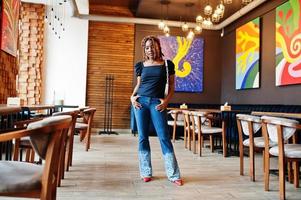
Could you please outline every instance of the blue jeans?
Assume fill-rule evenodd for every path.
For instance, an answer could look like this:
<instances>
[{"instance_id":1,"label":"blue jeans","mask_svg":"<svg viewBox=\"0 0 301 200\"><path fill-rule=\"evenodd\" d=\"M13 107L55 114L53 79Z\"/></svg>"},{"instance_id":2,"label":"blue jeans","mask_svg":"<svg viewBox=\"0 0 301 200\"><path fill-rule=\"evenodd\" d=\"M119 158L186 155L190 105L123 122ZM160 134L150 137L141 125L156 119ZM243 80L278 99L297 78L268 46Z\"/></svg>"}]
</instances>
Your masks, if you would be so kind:
<instances>
[{"instance_id":1,"label":"blue jeans","mask_svg":"<svg viewBox=\"0 0 301 200\"><path fill-rule=\"evenodd\" d=\"M151 177L152 175L151 154L149 142L149 124L151 119L155 129L160 142L161 148L163 155L165 164L165 168L168 179L172 181L180 179L180 174L178 165L168 131L167 118L166 111L160 112L155 108L160 102L159 98L155 98L142 96L137 100L143 107L139 109L134 109L138 132L139 146L139 163L140 173L141 177Z\"/></svg>"}]
</instances>

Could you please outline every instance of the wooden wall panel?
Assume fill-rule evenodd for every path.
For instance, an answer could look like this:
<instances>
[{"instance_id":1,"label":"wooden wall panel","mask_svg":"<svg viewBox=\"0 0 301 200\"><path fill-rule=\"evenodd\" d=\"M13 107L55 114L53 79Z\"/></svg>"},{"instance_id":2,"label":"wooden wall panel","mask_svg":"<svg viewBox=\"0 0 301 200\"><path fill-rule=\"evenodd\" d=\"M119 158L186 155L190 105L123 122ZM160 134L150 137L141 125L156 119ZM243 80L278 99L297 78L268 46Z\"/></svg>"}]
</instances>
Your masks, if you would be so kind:
<instances>
[{"instance_id":1,"label":"wooden wall panel","mask_svg":"<svg viewBox=\"0 0 301 200\"><path fill-rule=\"evenodd\" d=\"M86 101L88 105L97 109L95 115L93 127L98 128L103 128L105 108L104 104L105 100L105 79L106 75L110 74L114 76L113 100L112 125L112 129L122 129L130 127L130 96L132 92L133 74L134 36L134 24L122 24L110 23L94 22L90 21L89 26L88 53L87 87L87 97ZM128 11L124 11L121 7L122 13L130 12ZM113 11L116 12L116 6Z\"/></svg>"},{"instance_id":2,"label":"wooden wall panel","mask_svg":"<svg viewBox=\"0 0 301 200\"><path fill-rule=\"evenodd\" d=\"M44 39L44 22L45 6L41 4L22 3L20 11L20 18L21 24L19 32L19 69L20 69L18 81L18 96L24 100L25 104L31 105L34 104L41 104L42 76L42 68L44 52L43 53Z\"/></svg>"},{"instance_id":3,"label":"wooden wall panel","mask_svg":"<svg viewBox=\"0 0 301 200\"><path fill-rule=\"evenodd\" d=\"M7 97L15 97L16 95L16 75L18 74L18 70L16 62L16 58L0 50L0 104L6 104L7 102Z\"/></svg>"}]
</instances>

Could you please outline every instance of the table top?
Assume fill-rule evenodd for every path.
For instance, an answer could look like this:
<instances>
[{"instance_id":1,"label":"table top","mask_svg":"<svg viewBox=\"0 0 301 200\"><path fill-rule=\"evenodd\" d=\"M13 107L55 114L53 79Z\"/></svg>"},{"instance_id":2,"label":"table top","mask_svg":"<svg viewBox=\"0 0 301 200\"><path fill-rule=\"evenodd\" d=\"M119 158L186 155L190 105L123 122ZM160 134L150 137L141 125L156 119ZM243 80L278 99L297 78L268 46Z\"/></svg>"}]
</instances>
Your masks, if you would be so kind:
<instances>
[{"instance_id":1,"label":"table top","mask_svg":"<svg viewBox=\"0 0 301 200\"><path fill-rule=\"evenodd\" d=\"M265 115L269 116L280 117L288 118L301 119L301 113L290 113L274 112L254 112L250 113L253 115L257 115L261 116Z\"/></svg>"},{"instance_id":2,"label":"table top","mask_svg":"<svg viewBox=\"0 0 301 200\"><path fill-rule=\"evenodd\" d=\"M26 105L22 106L22 109L27 109L31 111L39 110L50 109L54 109L55 107L55 105L45 105L42 104L38 105Z\"/></svg>"},{"instance_id":3,"label":"table top","mask_svg":"<svg viewBox=\"0 0 301 200\"><path fill-rule=\"evenodd\" d=\"M185 111L194 111L208 113L221 113L222 111L218 109L206 109L190 108L176 108L168 107L167 110L172 111L172 110L175 111L180 111L178 112Z\"/></svg>"},{"instance_id":4,"label":"table top","mask_svg":"<svg viewBox=\"0 0 301 200\"><path fill-rule=\"evenodd\" d=\"M13 106L4 104L0 104L0 115L12 114L14 113L21 112L22 110L20 106Z\"/></svg>"}]
</instances>

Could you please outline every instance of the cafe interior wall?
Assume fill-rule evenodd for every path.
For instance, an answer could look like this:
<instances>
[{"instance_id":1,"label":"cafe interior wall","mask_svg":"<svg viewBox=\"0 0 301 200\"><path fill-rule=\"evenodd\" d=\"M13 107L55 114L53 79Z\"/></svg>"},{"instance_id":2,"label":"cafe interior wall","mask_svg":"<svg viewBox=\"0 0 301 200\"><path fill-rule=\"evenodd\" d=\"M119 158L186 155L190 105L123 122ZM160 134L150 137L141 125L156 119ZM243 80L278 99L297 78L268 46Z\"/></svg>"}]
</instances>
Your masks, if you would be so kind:
<instances>
[{"instance_id":1,"label":"cafe interior wall","mask_svg":"<svg viewBox=\"0 0 301 200\"><path fill-rule=\"evenodd\" d=\"M72 17L72 10L70 4L67 2L65 18L65 31L61 32L60 40L58 37L49 26L45 26L45 52L44 75L43 102L47 104L53 104L51 103L59 104L63 103L66 105L86 105L86 87L87 65L88 23L88 21ZM77 0L81 13L88 13L88 0Z\"/></svg>"}]
</instances>

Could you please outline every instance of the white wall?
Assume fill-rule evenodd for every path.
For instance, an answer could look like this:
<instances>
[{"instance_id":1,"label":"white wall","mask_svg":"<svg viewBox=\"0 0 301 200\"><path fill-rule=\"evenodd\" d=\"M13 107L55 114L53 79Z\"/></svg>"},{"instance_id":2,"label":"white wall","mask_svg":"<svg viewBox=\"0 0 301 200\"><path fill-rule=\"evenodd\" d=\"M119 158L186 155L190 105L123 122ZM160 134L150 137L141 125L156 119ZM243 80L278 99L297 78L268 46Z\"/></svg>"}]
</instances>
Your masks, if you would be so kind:
<instances>
[{"instance_id":1,"label":"white wall","mask_svg":"<svg viewBox=\"0 0 301 200\"><path fill-rule=\"evenodd\" d=\"M54 95L56 101L64 99L64 105L85 105L86 91L87 58L88 34L88 21L72 17L72 10L68 1L66 4L65 25L65 32L63 32L60 39L56 36L49 25L45 25L45 31L44 60L45 62L42 76L43 84L43 95L42 99L43 103L50 104L54 102ZM77 0L81 7L80 12L83 13L88 14L88 0Z\"/></svg>"}]
</instances>

